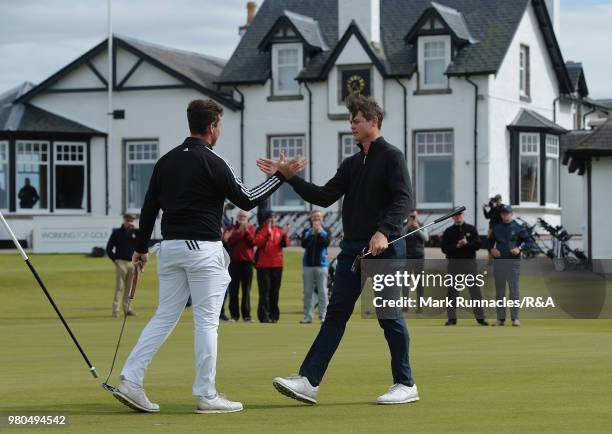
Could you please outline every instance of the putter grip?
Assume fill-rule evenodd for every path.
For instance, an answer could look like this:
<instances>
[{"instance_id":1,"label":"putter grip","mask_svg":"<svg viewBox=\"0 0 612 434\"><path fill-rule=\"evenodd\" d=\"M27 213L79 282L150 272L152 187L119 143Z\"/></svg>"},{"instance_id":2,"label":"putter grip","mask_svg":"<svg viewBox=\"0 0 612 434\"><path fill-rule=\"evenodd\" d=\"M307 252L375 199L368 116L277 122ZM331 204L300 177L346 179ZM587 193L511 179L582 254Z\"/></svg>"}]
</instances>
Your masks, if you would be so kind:
<instances>
[{"instance_id":1,"label":"putter grip","mask_svg":"<svg viewBox=\"0 0 612 434\"><path fill-rule=\"evenodd\" d=\"M452 217L461 213L466 210L465 206L459 206L461 207L457 207L452 211L446 215L440 217L435 220L434 223L435 224L439 223Z\"/></svg>"},{"instance_id":2,"label":"putter grip","mask_svg":"<svg viewBox=\"0 0 612 434\"><path fill-rule=\"evenodd\" d=\"M133 300L135 296L135 292L137 284L139 271L137 266L135 266L133 272L132 280L130 290L128 295L130 300Z\"/></svg>"}]
</instances>

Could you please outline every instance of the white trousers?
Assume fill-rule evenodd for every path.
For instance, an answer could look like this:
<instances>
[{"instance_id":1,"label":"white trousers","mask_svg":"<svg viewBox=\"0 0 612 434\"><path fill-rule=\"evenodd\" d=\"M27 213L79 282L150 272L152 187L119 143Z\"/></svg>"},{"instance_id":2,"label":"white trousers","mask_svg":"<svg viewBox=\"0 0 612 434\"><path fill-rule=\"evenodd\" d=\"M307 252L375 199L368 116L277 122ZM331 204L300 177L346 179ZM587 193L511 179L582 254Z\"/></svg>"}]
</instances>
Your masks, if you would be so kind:
<instances>
[{"instance_id":1,"label":"white trousers","mask_svg":"<svg viewBox=\"0 0 612 434\"><path fill-rule=\"evenodd\" d=\"M154 315L142 332L127 360L121 374L128 380L139 385L143 385L145 372L155 354L173 330L180 318L190 294L192 298L192 307L195 326L194 334L196 375L193 387L193 394L197 396L211 396L216 394L215 384L219 317L224 298L230 279L228 268L230 259L221 242L212 242L176 240L166 240L161 243L158 261L159 289L159 305Z\"/></svg>"}]
</instances>

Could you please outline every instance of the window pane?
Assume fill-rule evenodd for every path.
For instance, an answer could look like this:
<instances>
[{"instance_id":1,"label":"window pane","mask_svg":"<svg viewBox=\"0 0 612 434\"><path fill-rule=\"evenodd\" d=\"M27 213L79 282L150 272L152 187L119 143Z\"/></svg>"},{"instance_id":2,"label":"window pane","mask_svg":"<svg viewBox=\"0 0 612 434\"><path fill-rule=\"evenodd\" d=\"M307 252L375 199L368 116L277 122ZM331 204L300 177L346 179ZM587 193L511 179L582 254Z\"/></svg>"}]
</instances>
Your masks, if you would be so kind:
<instances>
[{"instance_id":1,"label":"window pane","mask_svg":"<svg viewBox=\"0 0 612 434\"><path fill-rule=\"evenodd\" d=\"M55 171L55 181L56 209L85 209L85 168L81 165L69 165L71 166L57 165Z\"/></svg>"},{"instance_id":2,"label":"window pane","mask_svg":"<svg viewBox=\"0 0 612 434\"><path fill-rule=\"evenodd\" d=\"M20 209L44 209L48 208L47 198L48 184L48 170L46 160L47 160L48 146L48 142L37 142L21 141L16 144L17 151L16 160L16 189L18 205Z\"/></svg>"},{"instance_id":3,"label":"window pane","mask_svg":"<svg viewBox=\"0 0 612 434\"><path fill-rule=\"evenodd\" d=\"M426 59L431 58L445 58L445 43L441 41L435 42L424 42L424 56Z\"/></svg>"},{"instance_id":4,"label":"window pane","mask_svg":"<svg viewBox=\"0 0 612 434\"><path fill-rule=\"evenodd\" d=\"M0 209L7 209L9 204L8 203L8 144L4 143L0 143Z\"/></svg>"},{"instance_id":5,"label":"window pane","mask_svg":"<svg viewBox=\"0 0 612 434\"><path fill-rule=\"evenodd\" d=\"M452 203L452 157L418 157L417 191L419 203Z\"/></svg>"},{"instance_id":6,"label":"window pane","mask_svg":"<svg viewBox=\"0 0 612 434\"><path fill-rule=\"evenodd\" d=\"M298 65L298 49L282 49L278 51L278 62L279 66L286 65Z\"/></svg>"},{"instance_id":7,"label":"window pane","mask_svg":"<svg viewBox=\"0 0 612 434\"><path fill-rule=\"evenodd\" d=\"M546 202L558 204L559 202L559 160L555 158L546 158Z\"/></svg>"},{"instance_id":8,"label":"window pane","mask_svg":"<svg viewBox=\"0 0 612 434\"><path fill-rule=\"evenodd\" d=\"M293 66L279 66L278 71L278 89L282 91L297 91L299 86L295 78L298 74L298 69L297 65Z\"/></svg>"},{"instance_id":9,"label":"window pane","mask_svg":"<svg viewBox=\"0 0 612 434\"><path fill-rule=\"evenodd\" d=\"M445 84L444 69L444 59L433 59L431 60L425 60L425 76L424 83L428 85L433 84Z\"/></svg>"},{"instance_id":10,"label":"window pane","mask_svg":"<svg viewBox=\"0 0 612 434\"><path fill-rule=\"evenodd\" d=\"M521 192L520 191L521 197L520 198L521 202L539 202L538 181L538 156L525 156L521 156L520 180Z\"/></svg>"},{"instance_id":11,"label":"window pane","mask_svg":"<svg viewBox=\"0 0 612 434\"><path fill-rule=\"evenodd\" d=\"M299 136L294 136L292 137L276 137L271 140L271 150L272 158L278 158L282 150L288 159L290 155L294 156L298 154L305 155L304 138ZM291 206L302 207L304 202L289 184L285 183L271 196L271 206ZM297 175L304 178L304 170Z\"/></svg>"},{"instance_id":12,"label":"window pane","mask_svg":"<svg viewBox=\"0 0 612 434\"><path fill-rule=\"evenodd\" d=\"M356 144L354 139L352 135L342 135L342 145L341 162L345 159L351 156L360 151L360 150Z\"/></svg>"},{"instance_id":13,"label":"window pane","mask_svg":"<svg viewBox=\"0 0 612 434\"><path fill-rule=\"evenodd\" d=\"M128 209L139 209L143 206L144 199L153 170L155 164L151 163L152 164L128 164Z\"/></svg>"}]
</instances>

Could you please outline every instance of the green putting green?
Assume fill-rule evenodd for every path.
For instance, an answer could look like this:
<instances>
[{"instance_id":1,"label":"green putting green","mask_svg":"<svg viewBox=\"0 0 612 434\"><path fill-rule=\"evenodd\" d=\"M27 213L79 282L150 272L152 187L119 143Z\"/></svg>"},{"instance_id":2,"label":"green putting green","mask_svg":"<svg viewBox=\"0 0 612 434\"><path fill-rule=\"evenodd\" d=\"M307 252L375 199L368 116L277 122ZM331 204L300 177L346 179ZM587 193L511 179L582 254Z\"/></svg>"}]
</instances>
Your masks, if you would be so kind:
<instances>
[{"instance_id":1,"label":"green putting green","mask_svg":"<svg viewBox=\"0 0 612 434\"><path fill-rule=\"evenodd\" d=\"M162 406L159 414L138 414L123 406L100 387L110 364L121 321L110 316L114 279L114 269L109 259L95 259L77 255L33 255L31 259L102 378L94 380L37 284L18 255L0 254L0 412L5 420L7 414L67 414L69 421L66 431L102 433L160 432L319 433L365 432L549 433L610 432L612 416L612 320L524 320L521 327L480 327L472 320L459 320L459 327L444 327L441 319L407 319L411 335L411 363L422 401L410 405L376 406L373 401L391 385L390 360L383 334L376 321L360 318L358 305L319 392L319 405L304 405L280 395L271 384L273 377L295 374L318 329L318 324L300 325L302 300L300 253L288 252L281 293L281 316L279 324L222 323L219 329L218 390L246 406L242 413L219 415L200 415L193 413L196 402L190 391L193 378L193 324L191 310L187 310L177 328L159 352L148 371L145 385L150 399ZM129 318L112 384L116 384L121 365L157 304L157 280L154 257L138 288L134 306L138 316ZM257 289L255 281L250 302L257 306ZM19 432L40 431L36 428L20 428Z\"/></svg>"}]
</instances>

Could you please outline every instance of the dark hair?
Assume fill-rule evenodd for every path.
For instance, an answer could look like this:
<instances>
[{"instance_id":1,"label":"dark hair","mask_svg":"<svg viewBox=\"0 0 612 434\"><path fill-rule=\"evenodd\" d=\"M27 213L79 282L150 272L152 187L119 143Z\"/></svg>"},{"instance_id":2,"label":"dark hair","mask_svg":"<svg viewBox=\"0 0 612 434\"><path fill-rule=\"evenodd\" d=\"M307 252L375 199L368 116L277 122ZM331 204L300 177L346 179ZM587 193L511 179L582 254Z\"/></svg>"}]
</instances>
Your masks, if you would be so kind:
<instances>
[{"instance_id":1,"label":"dark hair","mask_svg":"<svg viewBox=\"0 0 612 434\"><path fill-rule=\"evenodd\" d=\"M364 96L360 94L354 93L347 97L346 102L346 106L349 111L352 120L360 111L366 120L370 121L376 118L378 122L377 121L379 130L382 126L383 117L384 117L382 108L378 104L373 98Z\"/></svg>"},{"instance_id":2,"label":"dark hair","mask_svg":"<svg viewBox=\"0 0 612 434\"><path fill-rule=\"evenodd\" d=\"M190 102L187 109L187 116L190 132L193 134L206 134L208 129L209 125L217 126L221 116L223 115L223 108L215 102L211 100L206 100L198 99Z\"/></svg>"},{"instance_id":3,"label":"dark hair","mask_svg":"<svg viewBox=\"0 0 612 434\"><path fill-rule=\"evenodd\" d=\"M129 213L127 213L123 215L123 219L126 220L133 220L135 219L133 215Z\"/></svg>"}]
</instances>

